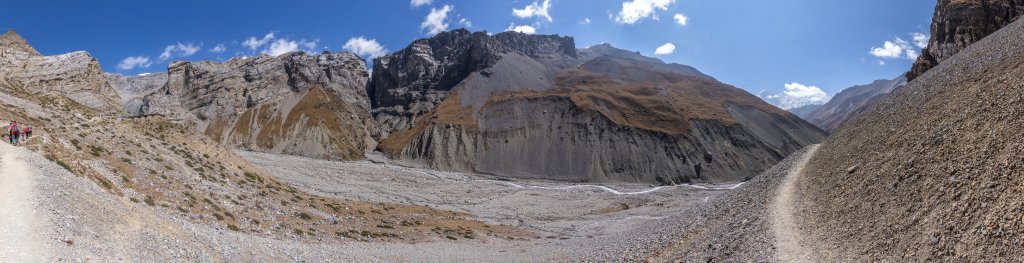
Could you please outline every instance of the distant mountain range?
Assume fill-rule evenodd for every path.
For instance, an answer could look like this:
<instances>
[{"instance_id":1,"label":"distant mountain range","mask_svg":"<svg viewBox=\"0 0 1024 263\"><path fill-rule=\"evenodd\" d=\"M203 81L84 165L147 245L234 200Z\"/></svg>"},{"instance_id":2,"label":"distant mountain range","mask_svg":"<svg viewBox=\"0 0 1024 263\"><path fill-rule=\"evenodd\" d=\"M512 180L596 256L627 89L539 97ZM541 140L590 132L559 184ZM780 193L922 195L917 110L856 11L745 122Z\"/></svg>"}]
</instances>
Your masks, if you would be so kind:
<instances>
[{"instance_id":1,"label":"distant mountain range","mask_svg":"<svg viewBox=\"0 0 1024 263\"><path fill-rule=\"evenodd\" d=\"M894 79L886 80L878 80L869 84L856 86L848 88L833 96L831 100L823 105L815 105L811 107L798 108L791 111L817 126L827 131L832 132L839 128L844 122L866 110L880 99L887 95L893 90L901 86L906 84L906 78L901 76Z\"/></svg>"}]
</instances>

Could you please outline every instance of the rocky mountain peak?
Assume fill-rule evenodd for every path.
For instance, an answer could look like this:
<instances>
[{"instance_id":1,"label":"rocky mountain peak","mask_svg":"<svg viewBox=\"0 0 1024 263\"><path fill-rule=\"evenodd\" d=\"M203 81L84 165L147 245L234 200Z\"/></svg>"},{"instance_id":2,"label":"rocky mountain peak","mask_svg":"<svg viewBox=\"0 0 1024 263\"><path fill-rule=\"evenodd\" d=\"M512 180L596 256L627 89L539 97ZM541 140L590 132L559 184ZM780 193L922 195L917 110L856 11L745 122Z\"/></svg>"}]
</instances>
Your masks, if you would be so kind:
<instances>
[{"instance_id":1,"label":"rocky mountain peak","mask_svg":"<svg viewBox=\"0 0 1024 263\"><path fill-rule=\"evenodd\" d=\"M378 118L386 132L410 127L413 120L435 107L447 97L448 93L474 73L479 73L482 77L474 79L483 81L493 74L509 71L503 69L489 70L493 67L514 67L519 71L530 71L533 78L516 78L522 80L529 79L531 87L552 87L555 70L577 64L578 56L573 38L554 35L535 35L512 32L505 32L493 35L483 32L473 32L463 29L456 29L413 41L407 48L374 59L373 73L367 92L377 116L388 116L383 120ZM473 98L487 99L485 93L477 97L474 92ZM515 87L526 87L526 83L515 83ZM503 81L516 81L497 77ZM498 65L501 60L506 64Z\"/></svg>"},{"instance_id":2,"label":"rocky mountain peak","mask_svg":"<svg viewBox=\"0 0 1024 263\"><path fill-rule=\"evenodd\" d=\"M931 31L931 36L928 47L923 50L907 76L910 81L919 76L968 46L978 41L1017 19L1024 11L1024 0L939 0L932 20Z\"/></svg>"},{"instance_id":3,"label":"rocky mountain peak","mask_svg":"<svg viewBox=\"0 0 1024 263\"><path fill-rule=\"evenodd\" d=\"M715 80L713 77L709 76L690 66L674 63L666 63L660 59L644 56L639 51L630 51L612 46L611 44L603 43L578 50L579 58L584 67L592 71L602 72L609 75L622 75L631 76L626 78L631 80L638 81L643 78L651 77L644 74L636 74L636 70L652 72L668 72L680 74L684 76L702 78L708 80ZM621 67L626 64L630 67Z\"/></svg>"},{"instance_id":4,"label":"rocky mountain peak","mask_svg":"<svg viewBox=\"0 0 1024 263\"><path fill-rule=\"evenodd\" d=\"M7 32L0 36L0 45L3 49L3 53L11 52L15 52L27 54L33 56L41 56L41 54L37 51L19 34L12 28L7 31Z\"/></svg>"}]
</instances>

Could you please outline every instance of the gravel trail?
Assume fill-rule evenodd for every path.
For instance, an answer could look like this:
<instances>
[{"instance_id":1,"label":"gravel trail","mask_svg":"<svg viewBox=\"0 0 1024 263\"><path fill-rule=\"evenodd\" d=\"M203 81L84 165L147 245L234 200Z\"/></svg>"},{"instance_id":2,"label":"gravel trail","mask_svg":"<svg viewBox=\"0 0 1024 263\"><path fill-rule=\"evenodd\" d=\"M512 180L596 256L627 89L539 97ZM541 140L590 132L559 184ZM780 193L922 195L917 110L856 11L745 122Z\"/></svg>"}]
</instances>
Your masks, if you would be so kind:
<instances>
[{"instance_id":1,"label":"gravel trail","mask_svg":"<svg viewBox=\"0 0 1024 263\"><path fill-rule=\"evenodd\" d=\"M5 143L0 143L0 185L0 260L11 262L40 262L44 253L44 242L39 232L45 218L40 216L36 208L34 194L36 190L35 178L38 174L27 165L25 161L17 156L15 147Z\"/></svg>"},{"instance_id":2,"label":"gravel trail","mask_svg":"<svg viewBox=\"0 0 1024 263\"><path fill-rule=\"evenodd\" d=\"M793 165L783 180L770 206L769 210L772 220L772 230L775 242L778 249L777 256L780 261L785 262L814 262L812 255L812 250L805 245L807 241L801 236L798 225L795 219L795 205L794 201L798 198L796 192L796 184L805 165L818 148L818 145L813 145L807 152L795 165Z\"/></svg>"}]
</instances>

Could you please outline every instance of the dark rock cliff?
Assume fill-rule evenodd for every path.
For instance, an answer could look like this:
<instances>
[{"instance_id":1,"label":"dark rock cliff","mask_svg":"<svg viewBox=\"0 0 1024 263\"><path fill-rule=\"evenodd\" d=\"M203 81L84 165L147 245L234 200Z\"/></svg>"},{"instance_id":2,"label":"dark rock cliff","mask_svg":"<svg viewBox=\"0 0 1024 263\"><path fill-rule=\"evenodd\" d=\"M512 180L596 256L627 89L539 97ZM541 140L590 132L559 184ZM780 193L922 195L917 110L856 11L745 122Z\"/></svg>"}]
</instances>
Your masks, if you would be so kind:
<instances>
[{"instance_id":1,"label":"dark rock cliff","mask_svg":"<svg viewBox=\"0 0 1024 263\"><path fill-rule=\"evenodd\" d=\"M914 79L966 47L978 41L1017 19L1024 11L1024 0L939 0L932 20L931 31L931 37L928 47L923 50L907 76L910 81Z\"/></svg>"},{"instance_id":2,"label":"dark rock cliff","mask_svg":"<svg viewBox=\"0 0 1024 263\"><path fill-rule=\"evenodd\" d=\"M447 97L450 91L476 71L487 76L490 72L484 70L492 67L506 54L518 54L555 64L561 64L557 60L575 60L577 55L573 39L569 37L531 35L507 32L491 36L484 32L472 33L463 29L440 33L430 38L416 40L407 47L394 53L374 59L373 75L367 90L375 115L385 133L408 129L416 118L431 110Z\"/></svg>"}]
</instances>

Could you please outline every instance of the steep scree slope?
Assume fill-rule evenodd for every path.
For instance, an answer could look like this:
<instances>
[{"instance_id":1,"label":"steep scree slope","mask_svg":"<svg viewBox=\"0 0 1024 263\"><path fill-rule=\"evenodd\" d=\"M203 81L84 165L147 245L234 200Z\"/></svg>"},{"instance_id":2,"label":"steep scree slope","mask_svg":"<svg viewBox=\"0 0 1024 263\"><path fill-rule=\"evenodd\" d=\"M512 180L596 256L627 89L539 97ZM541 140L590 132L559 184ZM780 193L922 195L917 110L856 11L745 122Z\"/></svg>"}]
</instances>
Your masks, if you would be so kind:
<instances>
[{"instance_id":1,"label":"steep scree slope","mask_svg":"<svg viewBox=\"0 0 1024 263\"><path fill-rule=\"evenodd\" d=\"M1024 170L1024 106L1024 21L1018 21L965 49L879 102L874 108L855 118L825 142L808 164L799 186L808 206L803 222L829 240L834 247L856 261L1016 261L1024 257L1021 241L1024 236L1024 179L1021 175Z\"/></svg>"}]
</instances>

